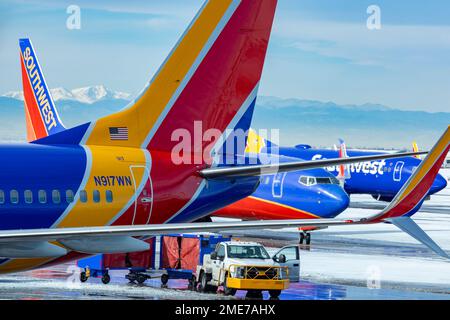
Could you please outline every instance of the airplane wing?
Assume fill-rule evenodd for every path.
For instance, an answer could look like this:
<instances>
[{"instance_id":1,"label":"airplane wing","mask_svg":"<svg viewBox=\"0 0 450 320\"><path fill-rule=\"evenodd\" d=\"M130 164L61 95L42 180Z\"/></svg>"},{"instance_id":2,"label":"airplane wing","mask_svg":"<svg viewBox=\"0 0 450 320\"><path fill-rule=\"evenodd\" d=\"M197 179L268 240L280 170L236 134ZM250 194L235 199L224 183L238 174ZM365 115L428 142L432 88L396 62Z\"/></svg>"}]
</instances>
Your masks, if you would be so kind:
<instances>
[{"instance_id":1,"label":"airplane wing","mask_svg":"<svg viewBox=\"0 0 450 320\"><path fill-rule=\"evenodd\" d=\"M232 178L250 176L258 176L262 174L271 174L292 171L326 167L342 165L353 163L365 162L385 159L398 158L418 155L421 154L427 154L427 152L409 152L405 153L385 154L366 156L362 156L346 158L327 159L304 161L298 161L285 163L261 165L236 166L232 167L217 167L204 169L200 171L200 175L207 179L211 179Z\"/></svg>"},{"instance_id":2,"label":"airplane wing","mask_svg":"<svg viewBox=\"0 0 450 320\"><path fill-rule=\"evenodd\" d=\"M78 249L96 245L96 254L102 252L102 243L122 239L122 241L118 241L121 245L128 244L134 248L133 241L141 241L131 237L160 235L174 233L209 232L257 229L277 229L289 227L304 227L313 226L317 227L344 226L359 224L370 224L382 222L390 222L422 243L439 255L449 259L447 253L440 248L412 219L406 216L418 207L430 188L450 148L450 125L441 138L390 204L381 212L369 217L355 220L326 219L279 220L200 223L158 224L151 225L115 226L68 228L21 230L6 230L0 232L0 248L11 246L33 246L29 243L35 244L34 252L38 252L37 248L41 248L42 252L58 252L59 246L48 247L50 242L56 241L69 249L82 252L93 253L95 250ZM374 157L358 157L360 161L366 161ZM325 159L326 165L330 165L330 161ZM143 248L135 251L146 250Z\"/></svg>"},{"instance_id":3,"label":"airplane wing","mask_svg":"<svg viewBox=\"0 0 450 320\"><path fill-rule=\"evenodd\" d=\"M350 220L322 219L320 221L309 219L297 220L274 220L252 221L211 222L199 223L156 224L148 225L91 227L69 228L47 229L39 229L0 231L0 243L23 241L55 241L68 240L81 237L142 236L152 236L177 233L214 232L228 230L271 229L278 229L290 227L321 226L334 226L355 223L354 221Z\"/></svg>"}]
</instances>

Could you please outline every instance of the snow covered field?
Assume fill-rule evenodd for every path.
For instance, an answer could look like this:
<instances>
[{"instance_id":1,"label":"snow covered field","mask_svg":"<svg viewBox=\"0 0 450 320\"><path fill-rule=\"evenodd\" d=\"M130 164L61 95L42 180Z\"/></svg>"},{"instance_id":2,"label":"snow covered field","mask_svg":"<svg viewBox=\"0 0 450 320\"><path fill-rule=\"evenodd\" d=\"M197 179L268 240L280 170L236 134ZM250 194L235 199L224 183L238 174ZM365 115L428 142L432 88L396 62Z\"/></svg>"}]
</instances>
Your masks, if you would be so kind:
<instances>
[{"instance_id":1,"label":"snow covered field","mask_svg":"<svg viewBox=\"0 0 450 320\"><path fill-rule=\"evenodd\" d=\"M355 226L343 228L332 228L315 232L312 237L313 244L310 251L302 250L301 258L302 274L303 279L325 282L364 285L379 280L381 287L400 288L422 291L441 292L449 294L450 300L450 261L436 255L414 239L391 224L379 224L377 225ZM433 196L431 200L426 202L420 212L415 215L414 219L428 234L435 241L450 255L450 186L440 193ZM339 218L352 218L375 213L380 209L371 209L349 208ZM352 196L352 202L364 203L366 207L384 207L383 203L377 202L367 195ZM450 170L446 169L443 173L450 177Z\"/></svg>"}]
</instances>

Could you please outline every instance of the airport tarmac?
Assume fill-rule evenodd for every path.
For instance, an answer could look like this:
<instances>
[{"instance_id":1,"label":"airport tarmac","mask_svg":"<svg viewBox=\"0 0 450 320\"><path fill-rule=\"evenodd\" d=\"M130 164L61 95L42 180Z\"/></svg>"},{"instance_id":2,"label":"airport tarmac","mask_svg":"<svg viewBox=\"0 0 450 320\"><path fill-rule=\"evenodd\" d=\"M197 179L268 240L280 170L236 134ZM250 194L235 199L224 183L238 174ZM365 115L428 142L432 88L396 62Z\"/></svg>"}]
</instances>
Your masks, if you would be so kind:
<instances>
[{"instance_id":1,"label":"airport tarmac","mask_svg":"<svg viewBox=\"0 0 450 320\"><path fill-rule=\"evenodd\" d=\"M364 299L441 299L450 300L450 261L440 258L416 241L389 224L358 226L325 229L313 233L311 247L301 251L301 282L293 284L279 296L281 300ZM126 271L111 271L112 280L110 284L104 286L99 279L91 279L86 283L79 283L78 278L78 270L73 263L15 274L0 275L0 299L177 299L231 299L222 295L202 294L186 290L187 282L183 280L169 280L169 289L161 289L159 279L148 280L144 285L131 285L125 278ZM445 250L450 254L450 187L432 197L414 217L415 221ZM245 238L250 237L265 244L273 250L284 245L298 242L298 232L294 229L286 229L282 231L274 231L234 233L234 237ZM352 205L340 218L352 218L375 213L383 204L367 196L352 196ZM234 299L245 299L245 292L239 291ZM264 293L264 299L268 299L268 295Z\"/></svg>"}]
</instances>

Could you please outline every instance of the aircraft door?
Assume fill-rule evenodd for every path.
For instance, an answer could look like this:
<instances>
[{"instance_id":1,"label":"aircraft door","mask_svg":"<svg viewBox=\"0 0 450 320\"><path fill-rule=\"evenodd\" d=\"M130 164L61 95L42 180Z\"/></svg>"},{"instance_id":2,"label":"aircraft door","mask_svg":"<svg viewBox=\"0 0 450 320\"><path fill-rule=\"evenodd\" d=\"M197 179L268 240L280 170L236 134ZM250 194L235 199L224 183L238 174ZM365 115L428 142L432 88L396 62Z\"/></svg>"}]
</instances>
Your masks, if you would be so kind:
<instances>
[{"instance_id":1,"label":"aircraft door","mask_svg":"<svg viewBox=\"0 0 450 320\"><path fill-rule=\"evenodd\" d=\"M130 166L134 190L134 213L133 217L132 224L135 225L149 224L151 218L153 203L153 189L152 182L149 170L146 166L139 165Z\"/></svg>"},{"instance_id":2,"label":"aircraft door","mask_svg":"<svg viewBox=\"0 0 450 320\"><path fill-rule=\"evenodd\" d=\"M272 196L275 198L281 198L283 195L283 184L287 173L279 173L274 175L272 186Z\"/></svg>"},{"instance_id":3,"label":"aircraft door","mask_svg":"<svg viewBox=\"0 0 450 320\"><path fill-rule=\"evenodd\" d=\"M225 270L223 270L224 260L226 255L225 248L224 244L219 244L216 249L216 255L217 253L216 259L215 259L211 261L214 266L213 265L212 271L212 275L213 279L218 279L219 283L225 280Z\"/></svg>"},{"instance_id":4,"label":"aircraft door","mask_svg":"<svg viewBox=\"0 0 450 320\"><path fill-rule=\"evenodd\" d=\"M289 278L290 282L299 282L300 278L300 254L298 245L288 246L284 247L277 252L272 258L282 266L288 267L289 271ZM286 259L285 262L280 262L280 255L284 255Z\"/></svg>"},{"instance_id":5,"label":"aircraft door","mask_svg":"<svg viewBox=\"0 0 450 320\"><path fill-rule=\"evenodd\" d=\"M393 180L397 182L401 181L402 175L402 171L405 163L402 161L398 161L395 166L393 173Z\"/></svg>"}]
</instances>

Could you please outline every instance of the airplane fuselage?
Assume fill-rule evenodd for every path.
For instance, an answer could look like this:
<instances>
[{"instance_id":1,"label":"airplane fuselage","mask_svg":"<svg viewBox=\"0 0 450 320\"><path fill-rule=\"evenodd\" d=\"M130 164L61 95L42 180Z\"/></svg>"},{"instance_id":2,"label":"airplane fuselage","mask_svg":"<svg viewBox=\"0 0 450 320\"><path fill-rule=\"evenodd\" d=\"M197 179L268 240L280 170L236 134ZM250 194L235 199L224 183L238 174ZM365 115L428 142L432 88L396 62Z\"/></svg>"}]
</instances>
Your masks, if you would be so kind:
<instances>
[{"instance_id":1,"label":"airplane fuselage","mask_svg":"<svg viewBox=\"0 0 450 320\"><path fill-rule=\"evenodd\" d=\"M350 178L345 180L344 189L350 194L368 194L379 200L391 201L419 165L421 160L411 157L400 158L359 163L349 165ZM280 155L299 158L306 160L314 160L338 158L340 153L334 150L324 149L316 149L300 147L280 147L279 150ZM447 184L445 179L439 174L428 194L431 195L445 188ZM355 150L346 150L349 157L383 154L382 152L375 152ZM330 167L326 170L338 177L338 167Z\"/></svg>"},{"instance_id":2,"label":"airplane fuselage","mask_svg":"<svg viewBox=\"0 0 450 320\"><path fill-rule=\"evenodd\" d=\"M262 176L260 185L252 195L217 211L214 216L252 220L277 219L301 219L334 218L348 207L349 202L349 198L347 194L342 188L337 180L333 175L322 169L311 169L293 172Z\"/></svg>"},{"instance_id":3,"label":"airplane fuselage","mask_svg":"<svg viewBox=\"0 0 450 320\"><path fill-rule=\"evenodd\" d=\"M152 173L159 169L152 166L150 153L146 150L134 148L68 145L53 146L34 144L18 144L0 146L1 167L0 174L0 230L50 228L161 223L173 221L180 222L187 222L195 220L226 204L231 203L252 193L258 183L258 178L239 179L233 182L224 180L210 182L206 185L196 172L179 179L198 180L198 192L190 198L180 185L180 180L152 180ZM187 204L183 209L168 217L154 208L162 207L166 208L177 202L183 202ZM170 162L170 156L156 151L152 157L159 157L159 167L163 158Z\"/></svg>"}]
</instances>

